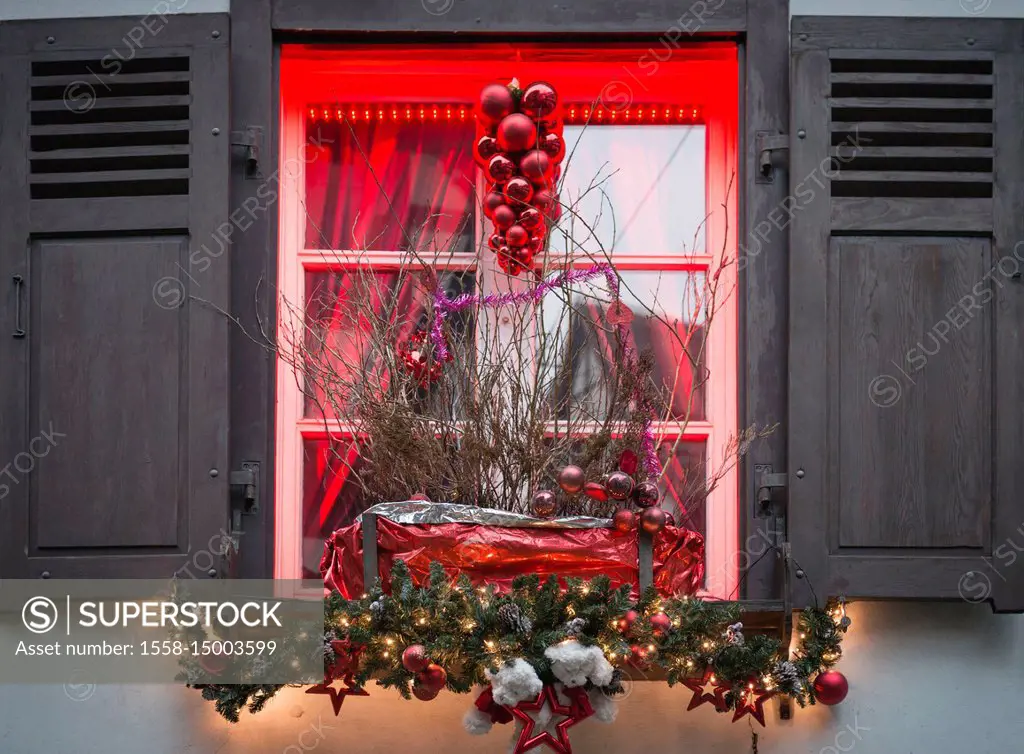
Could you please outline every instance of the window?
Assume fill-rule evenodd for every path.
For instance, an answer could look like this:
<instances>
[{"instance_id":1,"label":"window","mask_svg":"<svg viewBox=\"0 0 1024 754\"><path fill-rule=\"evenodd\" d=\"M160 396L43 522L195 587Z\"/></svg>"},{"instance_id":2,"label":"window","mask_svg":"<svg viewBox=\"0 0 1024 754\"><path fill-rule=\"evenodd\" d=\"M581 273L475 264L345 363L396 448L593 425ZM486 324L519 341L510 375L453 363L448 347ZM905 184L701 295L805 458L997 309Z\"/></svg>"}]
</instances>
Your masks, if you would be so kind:
<instances>
[{"instance_id":1,"label":"window","mask_svg":"<svg viewBox=\"0 0 1024 754\"><path fill-rule=\"evenodd\" d=\"M330 350L339 368L362 368L371 357L360 345L360 324L344 302L385 289L397 297L408 332L426 323L430 306L412 286L397 291L395 271L407 260L409 249L450 248L437 267L448 294L493 290L509 285L483 243L486 221L478 211L482 181L472 155L475 130L471 105L485 82L548 79L560 90L568 149L561 201L578 201L577 213L588 225L562 218L577 248L595 253L603 247L620 273L625 304L652 306L672 320L677 333L637 316L631 326L633 343L656 354L655 374L671 394L669 413L655 426L665 473L662 480L665 504L680 523L705 534L707 541L706 591L717 596L735 595L738 576L731 562L738 536L736 474L730 469L711 493L704 495L706 475L722 465L729 439L736 434L736 296L725 299L710 329L695 292L726 255L735 260L735 202L737 85L735 48L723 44L681 51L647 79L636 78L641 50L625 47L594 49L498 45L436 49L376 46L338 51L286 45L282 61L282 175L279 280L283 322L302 318L314 346ZM365 507L348 475L359 465L358 441L313 391L302 390L290 365L281 360L278 377L277 576L316 578L324 539ZM555 337L573 336L572 376L554 390L571 394L600 416L602 397L590 377L608 367L598 333L579 312L609 296L603 282L580 284L570 317L545 299L539 324ZM635 101L628 108L594 107L607 83L622 79L633 70ZM676 334L704 344L696 371L683 362ZM548 254L564 254L571 247L566 237L553 233ZM473 323L465 317L453 324L471 340ZM374 285L359 290L370 267ZM398 230L404 226L418 229L415 239ZM602 191L587 191L596 179Z\"/></svg>"}]
</instances>

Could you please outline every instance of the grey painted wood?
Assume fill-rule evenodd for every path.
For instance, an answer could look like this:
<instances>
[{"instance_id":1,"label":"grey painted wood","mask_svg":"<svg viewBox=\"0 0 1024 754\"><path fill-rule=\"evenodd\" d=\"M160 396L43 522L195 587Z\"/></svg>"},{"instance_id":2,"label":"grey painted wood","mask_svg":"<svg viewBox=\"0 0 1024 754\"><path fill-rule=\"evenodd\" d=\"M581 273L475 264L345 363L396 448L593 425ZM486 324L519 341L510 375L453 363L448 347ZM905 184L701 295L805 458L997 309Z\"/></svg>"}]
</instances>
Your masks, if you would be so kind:
<instances>
[{"instance_id":1,"label":"grey painted wood","mask_svg":"<svg viewBox=\"0 0 1024 754\"><path fill-rule=\"evenodd\" d=\"M921 195L912 199L881 196L829 197L832 180L866 176L849 171L823 176L823 202L813 201L793 218L790 290L790 465L793 556L820 596L842 593L852 597L990 600L998 610L1024 610L1024 577L1008 567L1017 556L1009 543L1024 519L1023 430L1019 407L1024 399L1024 349L1019 337L1024 308L1017 269L1024 273L1024 245L1013 258L1014 246L1024 235L1024 165L1019 136L1024 125L1024 23L1004 20L795 18L793 22L793 128L805 134L793 143L794 177L812 172L831 151L833 133L895 133L931 135L992 134L993 173L970 177L991 183L992 199ZM993 69L993 122L829 123L829 61L842 59L982 61ZM911 172L896 169L874 171L878 186ZM944 181L958 181L967 174L946 168ZM939 173L919 174L914 180L939 178ZM872 236L872 232L897 232L899 237ZM940 99L931 105L948 110L951 104Z\"/></svg>"},{"instance_id":2,"label":"grey painted wood","mask_svg":"<svg viewBox=\"0 0 1024 754\"><path fill-rule=\"evenodd\" d=\"M37 483L31 486L32 544L35 548L173 547L183 540L178 529L186 523L184 461L188 431L179 378L187 318L184 309L165 310L153 305L152 282L177 273L177 266L187 259L187 238L42 241L31 246L31 286L32 306L29 436L33 437L53 426L62 436L51 453L40 462Z\"/></svg>"},{"instance_id":3,"label":"grey painted wood","mask_svg":"<svg viewBox=\"0 0 1024 754\"><path fill-rule=\"evenodd\" d=\"M989 537L988 509L991 498L991 381L992 309L969 299L966 312L956 304L992 266L987 240L857 238L833 238L828 256L830 324L831 351L827 369L834 428L830 433L835 490L829 501L838 547L946 548L955 547L981 548ZM890 406L886 391L891 387L899 393Z\"/></svg>"},{"instance_id":4,"label":"grey painted wood","mask_svg":"<svg viewBox=\"0 0 1024 754\"><path fill-rule=\"evenodd\" d=\"M183 567L203 578L223 549L228 503L228 322L220 310L228 309L228 260L214 239L228 224L228 16L192 15L174 18L139 55L189 56L190 119L165 123L77 123L58 110L8 109L0 137L0 168L4 186L0 212L0 280L8 284L15 273L25 279L26 338L0 337L0 362L14 373L0 388L0 458L8 459L40 447L42 432L58 432L56 444L11 486L0 509L0 577L168 577ZM66 123L31 127L33 135L58 138L74 135L189 129L188 195L29 199L29 112L61 113ZM0 68L5 95L28 104L32 63L49 60L97 60L117 49L138 18L107 18L1 23ZM110 171L114 187L125 176L150 179L162 171ZM13 297L4 292L0 309L5 322L13 322ZM47 186L71 184L72 173ZM210 256L200 270L194 253Z\"/></svg>"},{"instance_id":5,"label":"grey painted wood","mask_svg":"<svg viewBox=\"0 0 1024 754\"><path fill-rule=\"evenodd\" d=\"M273 353L248 336L276 321L277 204L263 199L268 188L277 191L276 171L278 157L276 71L271 33L269 0L233 0L231 67L246 74L231 76L232 108L232 132L242 132L250 125L262 128L261 175L247 178L242 150L233 153L230 175L231 208L254 207L252 214L246 214L247 229L236 230L232 238L231 277L231 313L240 326L230 331L230 360L232 380L230 395L232 433L230 450L232 469L245 462L259 462L262 506L256 515L244 517L239 571L247 578L273 577L275 488L274 425L276 360Z\"/></svg>"},{"instance_id":6,"label":"grey painted wood","mask_svg":"<svg viewBox=\"0 0 1024 754\"><path fill-rule=\"evenodd\" d=\"M637 3L618 0L567 0L557 3L529 0L512 5L482 0L425 0L411 3L400 0L367 0L363 2L336 2L332 0L272 0L272 23L275 30L298 31L452 32L497 34L514 32L577 33L623 33L670 34L685 39L697 33L739 32L745 29L747 0L708 0L698 3L675 3L665 0Z\"/></svg>"},{"instance_id":7,"label":"grey painted wood","mask_svg":"<svg viewBox=\"0 0 1024 754\"><path fill-rule=\"evenodd\" d=\"M760 168L754 144L758 131L784 133L789 131L788 3L771 0L749 0L747 26L751 31L741 49L741 135L739 188L740 210L739 246L741 339L739 356L740 426L779 426L773 434L753 446L740 464L740 554L728 560L749 568L742 578L739 596L745 599L779 598L782 587L781 561L769 555L756 562L769 542L780 543L786 534L782 517L761 518L756 515L754 501L758 469L768 466L779 472L787 470L786 425L789 228L780 229L769 218L778 214L789 192L785 161L781 161L774 184L756 183Z\"/></svg>"},{"instance_id":8,"label":"grey painted wood","mask_svg":"<svg viewBox=\"0 0 1024 754\"><path fill-rule=\"evenodd\" d=\"M833 231L853 230L894 231L919 230L926 227L933 232L990 232L992 225L992 199L943 199L856 197L836 197L831 200L831 226Z\"/></svg>"}]
</instances>

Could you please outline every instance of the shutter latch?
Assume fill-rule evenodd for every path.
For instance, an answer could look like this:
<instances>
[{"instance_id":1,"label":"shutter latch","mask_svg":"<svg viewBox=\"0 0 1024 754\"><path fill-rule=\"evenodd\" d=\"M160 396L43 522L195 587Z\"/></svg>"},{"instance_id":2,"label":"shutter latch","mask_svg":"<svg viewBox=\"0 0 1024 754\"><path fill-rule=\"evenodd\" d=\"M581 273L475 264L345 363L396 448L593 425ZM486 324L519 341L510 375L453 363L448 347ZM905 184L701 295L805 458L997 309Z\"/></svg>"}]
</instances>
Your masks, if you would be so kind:
<instances>
[{"instance_id":1,"label":"shutter latch","mask_svg":"<svg viewBox=\"0 0 1024 754\"><path fill-rule=\"evenodd\" d=\"M789 135L767 131L758 131L755 135L755 148L758 154L758 174L756 178L756 183L765 184L770 184L774 182L775 168L772 159L772 153L784 150L790 150Z\"/></svg>"},{"instance_id":2,"label":"shutter latch","mask_svg":"<svg viewBox=\"0 0 1024 754\"><path fill-rule=\"evenodd\" d=\"M773 473L770 466L758 466L756 470L761 472L757 480L757 487L756 502L757 507L756 516L761 517L769 517L773 515L777 516L779 512L773 511L773 490L787 487L787 473Z\"/></svg>"},{"instance_id":3,"label":"shutter latch","mask_svg":"<svg viewBox=\"0 0 1024 754\"><path fill-rule=\"evenodd\" d=\"M230 473L230 488L232 523L232 530L236 532L241 531L241 515L253 515L259 511L259 463L251 462L244 462L239 470Z\"/></svg>"},{"instance_id":4,"label":"shutter latch","mask_svg":"<svg viewBox=\"0 0 1024 754\"><path fill-rule=\"evenodd\" d=\"M263 139L263 128L256 126L247 126L244 132L232 132L231 146L243 147L245 151L245 174L247 178L259 176L259 164Z\"/></svg>"}]
</instances>

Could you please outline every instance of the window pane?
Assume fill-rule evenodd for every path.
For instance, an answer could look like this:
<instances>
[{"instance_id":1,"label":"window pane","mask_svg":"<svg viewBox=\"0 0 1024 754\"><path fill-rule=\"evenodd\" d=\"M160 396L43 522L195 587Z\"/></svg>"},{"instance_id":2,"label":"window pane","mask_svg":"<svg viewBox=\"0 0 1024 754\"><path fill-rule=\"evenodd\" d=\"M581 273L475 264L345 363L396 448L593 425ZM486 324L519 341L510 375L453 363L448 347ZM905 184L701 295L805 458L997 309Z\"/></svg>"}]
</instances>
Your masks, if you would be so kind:
<instances>
[{"instance_id":1,"label":"window pane","mask_svg":"<svg viewBox=\"0 0 1024 754\"><path fill-rule=\"evenodd\" d=\"M705 253L704 223L707 212L705 195L706 143L704 126L590 126L568 127L564 130L568 154L565 161L560 200L573 211L564 211L559 224L561 231L553 231L550 248L557 251L584 252L599 256L604 253L637 254L660 254Z\"/></svg>"},{"instance_id":2,"label":"window pane","mask_svg":"<svg viewBox=\"0 0 1024 754\"><path fill-rule=\"evenodd\" d=\"M674 516L675 523L706 536L706 512L705 508L707 483L706 454L706 441L666 440L659 445L659 456L664 472L659 484L662 495L661 507Z\"/></svg>"},{"instance_id":3,"label":"window pane","mask_svg":"<svg viewBox=\"0 0 1024 754\"><path fill-rule=\"evenodd\" d=\"M703 420L706 378L704 344L706 326L702 302L705 296L705 276L703 272L620 271L621 300L633 313L629 338L634 349L640 353L647 351L653 356L652 380L660 393L661 418L668 420ZM614 328L607 323L606 312L611 298L604 278L574 286L567 306L565 290L556 290L542 299L542 318L546 340L541 351L544 357L539 369L540 383L556 403L560 420L579 413L598 421L607 418L613 397L609 387L613 364L621 361ZM628 418L620 412L615 419Z\"/></svg>"},{"instance_id":4,"label":"window pane","mask_svg":"<svg viewBox=\"0 0 1024 754\"><path fill-rule=\"evenodd\" d=\"M332 532L353 522L364 508L360 485L353 479L353 471L358 472L360 465L356 442L349 440L305 439L303 443L304 458L303 465L302 517L303 545L303 579L319 579L319 563L323 552L324 542Z\"/></svg>"},{"instance_id":5,"label":"window pane","mask_svg":"<svg viewBox=\"0 0 1024 754\"><path fill-rule=\"evenodd\" d=\"M414 250L426 252L472 252L474 243L472 218L475 205L475 166L471 154L474 132L472 123L401 123L378 121L334 122L307 122L307 146L304 150L306 201L306 248L345 250Z\"/></svg>"},{"instance_id":6,"label":"window pane","mask_svg":"<svg viewBox=\"0 0 1024 754\"><path fill-rule=\"evenodd\" d=\"M427 328L432 300L416 275L407 271L374 272L357 270L307 271L305 276L306 292L306 328L303 360L307 366L307 382L305 394L305 416L313 418L339 419L339 407L349 386L370 380L379 385L387 383L387 375L382 356L383 347L393 348L414 333ZM475 272L437 270L436 274L449 297L475 292ZM458 349L465 353L470 346L472 310L448 315L453 350ZM392 309L390 317L389 341L385 344L381 334L375 334L368 313L384 321L384 311Z\"/></svg>"}]
</instances>

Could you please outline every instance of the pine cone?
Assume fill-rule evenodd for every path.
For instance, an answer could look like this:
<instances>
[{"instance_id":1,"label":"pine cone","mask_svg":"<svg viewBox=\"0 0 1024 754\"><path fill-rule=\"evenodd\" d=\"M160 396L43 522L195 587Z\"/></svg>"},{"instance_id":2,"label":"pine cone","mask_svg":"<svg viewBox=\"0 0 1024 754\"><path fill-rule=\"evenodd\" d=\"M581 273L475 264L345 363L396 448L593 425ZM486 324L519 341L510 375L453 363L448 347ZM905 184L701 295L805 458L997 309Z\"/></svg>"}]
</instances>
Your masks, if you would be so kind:
<instances>
[{"instance_id":1,"label":"pine cone","mask_svg":"<svg viewBox=\"0 0 1024 754\"><path fill-rule=\"evenodd\" d=\"M800 674L795 664L787 660L776 663L772 672L780 689L788 693L800 692L802 688L802 683L800 679Z\"/></svg>"},{"instance_id":2,"label":"pine cone","mask_svg":"<svg viewBox=\"0 0 1024 754\"><path fill-rule=\"evenodd\" d=\"M513 633L518 634L527 633L532 630L532 621L525 615L516 603L509 602L502 605L498 608L497 614L499 625L505 633Z\"/></svg>"},{"instance_id":3,"label":"pine cone","mask_svg":"<svg viewBox=\"0 0 1024 754\"><path fill-rule=\"evenodd\" d=\"M565 624L565 631L572 635L577 635L583 631L586 626L586 619L579 617L577 617L572 619Z\"/></svg>"}]
</instances>

